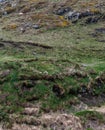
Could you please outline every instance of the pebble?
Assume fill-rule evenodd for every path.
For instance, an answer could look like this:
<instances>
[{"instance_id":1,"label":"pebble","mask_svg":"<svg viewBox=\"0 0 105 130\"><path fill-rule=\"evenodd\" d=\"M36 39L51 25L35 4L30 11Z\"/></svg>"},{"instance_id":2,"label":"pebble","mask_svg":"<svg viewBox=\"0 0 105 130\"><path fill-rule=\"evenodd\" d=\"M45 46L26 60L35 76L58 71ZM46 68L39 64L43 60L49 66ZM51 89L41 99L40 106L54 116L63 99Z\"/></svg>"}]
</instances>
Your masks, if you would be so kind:
<instances>
[{"instance_id":1,"label":"pebble","mask_svg":"<svg viewBox=\"0 0 105 130\"><path fill-rule=\"evenodd\" d=\"M32 26L34 29L39 29L41 27L37 24L36 24Z\"/></svg>"}]
</instances>

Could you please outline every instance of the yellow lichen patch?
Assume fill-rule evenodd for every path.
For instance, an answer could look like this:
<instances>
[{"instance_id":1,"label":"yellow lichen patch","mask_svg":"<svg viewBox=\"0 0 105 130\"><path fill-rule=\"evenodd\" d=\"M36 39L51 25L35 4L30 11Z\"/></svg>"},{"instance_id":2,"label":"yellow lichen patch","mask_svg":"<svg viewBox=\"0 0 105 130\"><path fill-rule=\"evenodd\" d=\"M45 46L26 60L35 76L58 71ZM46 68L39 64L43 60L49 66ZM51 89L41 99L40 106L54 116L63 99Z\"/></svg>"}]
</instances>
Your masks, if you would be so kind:
<instances>
[{"instance_id":1,"label":"yellow lichen patch","mask_svg":"<svg viewBox=\"0 0 105 130\"><path fill-rule=\"evenodd\" d=\"M65 27L69 25L70 24L66 21L61 21L63 22L60 22L59 26L61 27Z\"/></svg>"},{"instance_id":2,"label":"yellow lichen patch","mask_svg":"<svg viewBox=\"0 0 105 130\"><path fill-rule=\"evenodd\" d=\"M58 17L62 20L64 20L64 16L60 16Z\"/></svg>"},{"instance_id":3,"label":"yellow lichen patch","mask_svg":"<svg viewBox=\"0 0 105 130\"><path fill-rule=\"evenodd\" d=\"M18 26L18 24L16 23L13 23L9 24L6 26L2 28L4 29L9 30L13 29L12 30L17 28Z\"/></svg>"},{"instance_id":4,"label":"yellow lichen patch","mask_svg":"<svg viewBox=\"0 0 105 130\"><path fill-rule=\"evenodd\" d=\"M60 18L60 24L59 22L60 27L65 27L69 25L71 23L69 22L66 20L65 20L63 16L58 17Z\"/></svg>"},{"instance_id":5,"label":"yellow lichen patch","mask_svg":"<svg viewBox=\"0 0 105 130\"><path fill-rule=\"evenodd\" d=\"M91 8L90 11L91 12L95 14L101 13L99 12L101 11L97 8Z\"/></svg>"},{"instance_id":6,"label":"yellow lichen patch","mask_svg":"<svg viewBox=\"0 0 105 130\"><path fill-rule=\"evenodd\" d=\"M51 28L60 27L64 27L68 26L70 22L69 22L66 20L65 20L63 16L58 16L51 14L53 15L39 13L37 14L35 14L31 15L29 19L30 19L30 20L35 22L36 20L36 23L40 24L41 26Z\"/></svg>"}]
</instances>

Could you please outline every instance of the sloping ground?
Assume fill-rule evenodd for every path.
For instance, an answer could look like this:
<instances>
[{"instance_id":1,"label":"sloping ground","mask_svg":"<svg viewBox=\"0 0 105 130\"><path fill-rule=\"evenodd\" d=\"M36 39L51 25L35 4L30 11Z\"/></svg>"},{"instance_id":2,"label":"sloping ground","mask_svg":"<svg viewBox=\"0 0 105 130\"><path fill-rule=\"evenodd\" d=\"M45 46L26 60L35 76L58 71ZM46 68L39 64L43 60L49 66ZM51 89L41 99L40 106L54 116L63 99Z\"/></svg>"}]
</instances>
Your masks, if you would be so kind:
<instances>
[{"instance_id":1,"label":"sloping ground","mask_svg":"<svg viewBox=\"0 0 105 130\"><path fill-rule=\"evenodd\" d=\"M9 3L5 1L0 3L2 8L0 8L1 15L0 22L0 93L0 120L4 130L9 129L14 129L19 130L24 129L26 130L31 129L38 129L42 130L53 129L53 130L70 129L75 130L84 129L105 130L105 125L103 116L98 113L85 111L91 108L89 107L100 106L105 103L105 52L105 28L104 1L84 1L80 0L66 1L42 1L34 0L12 1L11 2Z\"/></svg>"},{"instance_id":2,"label":"sloping ground","mask_svg":"<svg viewBox=\"0 0 105 130\"><path fill-rule=\"evenodd\" d=\"M92 1L84 2L77 0L73 0L69 2L70 1L66 0L62 2L52 2L45 0L31 0L33 1L28 0L18 1L14 1L10 0L10 2L1 2L1 8L0 13L1 11L1 17L3 16L7 16L2 19L1 22L3 22L3 29L10 30L16 30L19 32L27 32L27 30L32 32L38 29L39 30L40 28L40 31L39 32L47 30L52 29L59 27L65 27L69 26L73 23L77 22L80 19L84 19L84 23L88 24L89 23L95 23L99 21L100 20L104 20L104 6L105 2L96 0ZM10 15L9 18L8 20L8 15ZM6 18L6 22L5 24L5 20Z\"/></svg>"}]
</instances>

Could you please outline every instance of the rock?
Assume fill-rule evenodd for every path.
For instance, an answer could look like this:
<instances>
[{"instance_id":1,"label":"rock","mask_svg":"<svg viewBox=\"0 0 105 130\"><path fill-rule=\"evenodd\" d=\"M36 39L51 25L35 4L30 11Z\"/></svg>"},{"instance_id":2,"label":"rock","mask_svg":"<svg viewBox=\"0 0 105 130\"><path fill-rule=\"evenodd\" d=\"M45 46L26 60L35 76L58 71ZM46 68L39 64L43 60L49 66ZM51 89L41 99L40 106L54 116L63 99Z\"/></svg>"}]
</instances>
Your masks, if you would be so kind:
<instances>
[{"instance_id":1,"label":"rock","mask_svg":"<svg viewBox=\"0 0 105 130\"><path fill-rule=\"evenodd\" d=\"M98 33L105 33L105 28L99 28L95 29L95 32Z\"/></svg>"},{"instance_id":2,"label":"rock","mask_svg":"<svg viewBox=\"0 0 105 130\"><path fill-rule=\"evenodd\" d=\"M88 24L93 23L97 23L99 19L98 17L91 17L87 18L85 23Z\"/></svg>"},{"instance_id":3,"label":"rock","mask_svg":"<svg viewBox=\"0 0 105 130\"><path fill-rule=\"evenodd\" d=\"M36 24L32 26L34 29L39 29L41 27L37 24Z\"/></svg>"},{"instance_id":4,"label":"rock","mask_svg":"<svg viewBox=\"0 0 105 130\"><path fill-rule=\"evenodd\" d=\"M7 15L8 14L5 10L5 12L3 12L3 15Z\"/></svg>"},{"instance_id":5,"label":"rock","mask_svg":"<svg viewBox=\"0 0 105 130\"><path fill-rule=\"evenodd\" d=\"M80 19L81 18L89 16L92 16L93 14L93 13L89 11L84 11L86 12L82 12L80 15Z\"/></svg>"},{"instance_id":6,"label":"rock","mask_svg":"<svg viewBox=\"0 0 105 130\"><path fill-rule=\"evenodd\" d=\"M65 7L67 8L60 8L53 12L56 14L59 15L63 15L68 12L72 10L70 7Z\"/></svg>"},{"instance_id":7,"label":"rock","mask_svg":"<svg viewBox=\"0 0 105 130\"><path fill-rule=\"evenodd\" d=\"M80 19L80 15L82 15L78 12L74 11L71 11L67 13L65 17L67 19L72 21L73 22L78 21L76 20Z\"/></svg>"},{"instance_id":8,"label":"rock","mask_svg":"<svg viewBox=\"0 0 105 130\"><path fill-rule=\"evenodd\" d=\"M26 30L24 29L26 28L21 27L20 30L23 34Z\"/></svg>"},{"instance_id":9,"label":"rock","mask_svg":"<svg viewBox=\"0 0 105 130\"><path fill-rule=\"evenodd\" d=\"M25 13L20 12L19 15L23 15Z\"/></svg>"},{"instance_id":10,"label":"rock","mask_svg":"<svg viewBox=\"0 0 105 130\"><path fill-rule=\"evenodd\" d=\"M77 11L73 10L71 10L69 11L65 14L65 18L72 21L72 23L74 23L78 21L78 20L83 18L88 17L86 20L86 23L94 23L98 22L98 21L100 18L101 12L95 11L97 12L89 10L82 12Z\"/></svg>"},{"instance_id":11,"label":"rock","mask_svg":"<svg viewBox=\"0 0 105 130\"><path fill-rule=\"evenodd\" d=\"M56 13L58 15L63 15L65 13L64 9L60 8L62 9L58 9Z\"/></svg>"}]
</instances>

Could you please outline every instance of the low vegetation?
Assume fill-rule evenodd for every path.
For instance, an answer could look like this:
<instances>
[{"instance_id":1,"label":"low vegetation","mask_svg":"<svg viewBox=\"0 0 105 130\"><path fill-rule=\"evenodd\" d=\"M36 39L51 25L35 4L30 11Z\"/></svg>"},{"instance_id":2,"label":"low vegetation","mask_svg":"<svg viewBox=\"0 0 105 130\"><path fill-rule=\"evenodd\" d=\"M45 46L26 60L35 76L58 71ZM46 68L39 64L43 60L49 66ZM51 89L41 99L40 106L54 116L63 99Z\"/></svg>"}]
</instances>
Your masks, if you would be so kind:
<instances>
[{"instance_id":1,"label":"low vegetation","mask_svg":"<svg viewBox=\"0 0 105 130\"><path fill-rule=\"evenodd\" d=\"M41 28L36 29L28 28L24 31L23 29L22 22L27 23L28 21L23 21L24 15L17 19L17 15L13 15L17 12L10 12L14 9L10 9L9 13L7 15L3 15L0 20L0 57L0 121L9 121L10 114L16 113L19 114L23 113L25 107L29 103L34 104L40 106L40 110L39 114L44 112L57 111L63 111L76 112L72 108L78 104L83 102L89 106L96 106L104 104L105 98L104 94L105 92L105 52L105 38L104 23L102 19L95 23L87 24L84 22L86 18L80 19L75 23L72 23L72 21L67 21L63 16L51 15L45 15L45 11L43 15L36 14L31 18L39 18L36 20L42 19ZM77 111L76 115L83 119L80 120L92 120L96 119L100 121L104 121L103 116L97 112L91 111ZM86 9L86 5L91 9L93 8L92 12L96 14L100 12L92 7L98 2L94 0L96 2L87 2L82 2L81 6ZM19 10L23 13L29 13L33 12L32 4L27 8L23 1L21 5L25 7ZM45 3L42 2L42 4L37 5L37 11L41 12L40 6L43 6L43 10L47 8ZM76 9L80 10L75 2L76 7L72 5ZM54 23L56 18L56 26ZM91 128L87 128L87 130L91 130ZM94 101L90 99L97 99ZM58 1L56 6L59 5ZM96 101L99 99L99 102ZM53 26L52 28L51 23Z\"/></svg>"}]
</instances>

